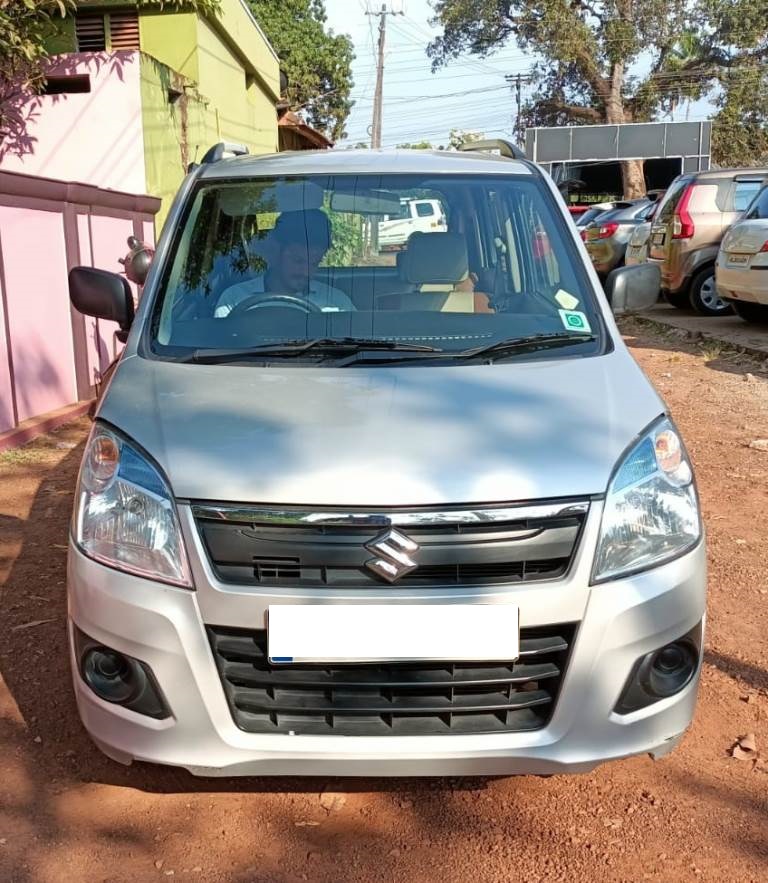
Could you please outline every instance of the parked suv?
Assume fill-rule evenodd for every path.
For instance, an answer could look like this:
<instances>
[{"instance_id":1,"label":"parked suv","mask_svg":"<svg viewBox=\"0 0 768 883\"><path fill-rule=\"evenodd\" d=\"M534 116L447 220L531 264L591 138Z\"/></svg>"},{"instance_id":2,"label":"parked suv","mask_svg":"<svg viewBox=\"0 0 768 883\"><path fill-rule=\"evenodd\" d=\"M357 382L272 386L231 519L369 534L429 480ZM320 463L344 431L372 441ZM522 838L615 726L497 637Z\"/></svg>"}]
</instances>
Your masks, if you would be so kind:
<instances>
[{"instance_id":1,"label":"parked suv","mask_svg":"<svg viewBox=\"0 0 768 883\"><path fill-rule=\"evenodd\" d=\"M112 758L180 765L197 774L443 775L579 772L636 753L664 754L675 746L692 719L700 667L705 603L705 557L698 499L688 454L663 402L629 354L611 314L648 308L658 294L658 266L617 269L602 288L553 181L529 161L472 152L318 151L208 161L187 176L168 216L135 318L126 278L84 266L70 271L71 300L82 313L116 321L128 341L96 413L79 476L68 550L69 632L77 707L95 742ZM412 195L440 200L448 230L413 233L400 257L376 251L365 232Z\"/></svg>"},{"instance_id":2,"label":"parked suv","mask_svg":"<svg viewBox=\"0 0 768 883\"><path fill-rule=\"evenodd\" d=\"M669 303L680 308L691 307L703 315L716 316L731 312L731 306L719 297L715 283L715 264L722 235L747 207L759 189L768 169L720 169L679 176L670 186L655 215L651 231L649 259L661 265L662 289Z\"/></svg>"},{"instance_id":3,"label":"parked suv","mask_svg":"<svg viewBox=\"0 0 768 883\"><path fill-rule=\"evenodd\" d=\"M718 291L721 297L729 302L740 317L749 322L768 323L768 183L757 194L741 220L737 221L724 236L718 256L716 268L716 279Z\"/></svg>"}]
</instances>

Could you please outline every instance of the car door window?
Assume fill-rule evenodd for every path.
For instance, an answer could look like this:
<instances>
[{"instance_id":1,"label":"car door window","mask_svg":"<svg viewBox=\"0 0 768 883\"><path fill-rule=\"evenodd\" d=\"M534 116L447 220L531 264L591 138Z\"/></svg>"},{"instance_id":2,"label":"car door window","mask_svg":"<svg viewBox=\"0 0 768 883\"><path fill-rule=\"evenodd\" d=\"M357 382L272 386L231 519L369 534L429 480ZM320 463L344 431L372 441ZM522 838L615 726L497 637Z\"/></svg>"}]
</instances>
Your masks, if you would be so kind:
<instances>
[{"instance_id":1,"label":"car door window","mask_svg":"<svg viewBox=\"0 0 768 883\"><path fill-rule=\"evenodd\" d=\"M757 181L737 181L735 184L733 199L733 211L742 212L746 210L757 193L761 188L761 182Z\"/></svg>"},{"instance_id":2,"label":"car door window","mask_svg":"<svg viewBox=\"0 0 768 883\"><path fill-rule=\"evenodd\" d=\"M752 202L746 215L747 219L765 220L768 219L768 186L764 186Z\"/></svg>"}]
</instances>

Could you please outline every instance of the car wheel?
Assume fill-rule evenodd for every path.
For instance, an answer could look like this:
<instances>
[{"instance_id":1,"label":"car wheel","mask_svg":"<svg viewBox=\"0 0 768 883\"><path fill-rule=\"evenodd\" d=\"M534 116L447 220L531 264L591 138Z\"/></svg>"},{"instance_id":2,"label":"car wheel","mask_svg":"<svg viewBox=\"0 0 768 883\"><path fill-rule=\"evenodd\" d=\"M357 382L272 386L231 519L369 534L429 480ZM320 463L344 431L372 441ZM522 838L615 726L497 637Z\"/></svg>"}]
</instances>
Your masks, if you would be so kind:
<instances>
[{"instance_id":1,"label":"car wheel","mask_svg":"<svg viewBox=\"0 0 768 883\"><path fill-rule=\"evenodd\" d=\"M768 306L753 303L745 302L732 301L731 304L737 315L746 321L751 323L768 324Z\"/></svg>"},{"instance_id":2,"label":"car wheel","mask_svg":"<svg viewBox=\"0 0 768 883\"><path fill-rule=\"evenodd\" d=\"M691 307L689 296L687 291L673 293L669 292L665 292L663 296L664 300L672 306L682 310L687 310Z\"/></svg>"},{"instance_id":3,"label":"car wheel","mask_svg":"<svg viewBox=\"0 0 768 883\"><path fill-rule=\"evenodd\" d=\"M719 297L715 283L714 267L707 267L695 275L691 283L689 298L691 307L699 314L707 316L722 316L732 313L731 304Z\"/></svg>"}]
</instances>

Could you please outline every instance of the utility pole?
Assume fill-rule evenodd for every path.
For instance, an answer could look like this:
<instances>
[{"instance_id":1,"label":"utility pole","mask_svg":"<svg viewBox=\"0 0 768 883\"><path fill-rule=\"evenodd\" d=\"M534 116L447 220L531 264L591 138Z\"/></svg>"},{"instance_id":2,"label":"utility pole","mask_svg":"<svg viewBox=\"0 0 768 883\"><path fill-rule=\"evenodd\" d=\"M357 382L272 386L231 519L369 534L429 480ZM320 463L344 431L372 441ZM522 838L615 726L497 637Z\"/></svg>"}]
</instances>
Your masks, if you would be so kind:
<instances>
[{"instance_id":1,"label":"utility pole","mask_svg":"<svg viewBox=\"0 0 768 883\"><path fill-rule=\"evenodd\" d=\"M514 83L516 99L516 116L514 126L514 131L516 132L518 143L522 146L522 133L520 125L520 121L522 105L522 84L531 84L532 80L531 74L523 74L519 73L515 75L506 75L505 79L510 85Z\"/></svg>"},{"instance_id":2,"label":"utility pole","mask_svg":"<svg viewBox=\"0 0 768 883\"><path fill-rule=\"evenodd\" d=\"M386 4L382 3L379 12L367 11L366 15L379 17L379 23L377 57L377 73L373 107L373 116L371 128L371 149L381 148L383 83L384 67L384 52L386 32L386 20L388 15L404 15L403 11L398 12L387 8Z\"/></svg>"}]
</instances>

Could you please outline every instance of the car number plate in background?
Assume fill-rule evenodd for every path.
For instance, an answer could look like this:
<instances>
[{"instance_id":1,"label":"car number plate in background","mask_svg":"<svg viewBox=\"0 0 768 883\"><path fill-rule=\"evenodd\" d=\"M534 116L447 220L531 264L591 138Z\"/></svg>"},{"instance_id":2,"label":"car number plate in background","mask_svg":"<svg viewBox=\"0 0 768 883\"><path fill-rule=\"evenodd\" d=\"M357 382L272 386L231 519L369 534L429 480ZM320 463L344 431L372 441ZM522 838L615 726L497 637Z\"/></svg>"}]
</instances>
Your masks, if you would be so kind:
<instances>
[{"instance_id":1,"label":"car number plate in background","mask_svg":"<svg viewBox=\"0 0 768 883\"><path fill-rule=\"evenodd\" d=\"M728 265L746 265L749 261L750 255L746 254L731 254L727 255Z\"/></svg>"},{"instance_id":2,"label":"car number plate in background","mask_svg":"<svg viewBox=\"0 0 768 883\"><path fill-rule=\"evenodd\" d=\"M654 233L652 239L653 245L657 246L661 246L664 242L665 235L662 231L661 233Z\"/></svg>"},{"instance_id":3,"label":"car number plate in background","mask_svg":"<svg viewBox=\"0 0 768 883\"><path fill-rule=\"evenodd\" d=\"M271 605L268 612L268 656L272 663L332 663L392 661L430 661L515 660L519 654L519 608L513 605L431 605L389 604L385 605Z\"/></svg>"}]
</instances>

